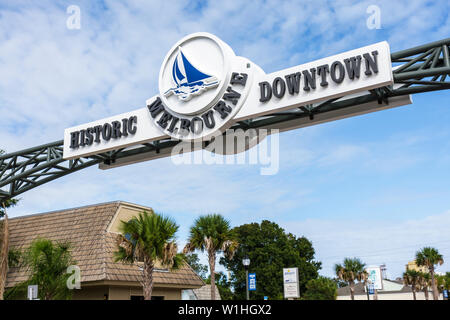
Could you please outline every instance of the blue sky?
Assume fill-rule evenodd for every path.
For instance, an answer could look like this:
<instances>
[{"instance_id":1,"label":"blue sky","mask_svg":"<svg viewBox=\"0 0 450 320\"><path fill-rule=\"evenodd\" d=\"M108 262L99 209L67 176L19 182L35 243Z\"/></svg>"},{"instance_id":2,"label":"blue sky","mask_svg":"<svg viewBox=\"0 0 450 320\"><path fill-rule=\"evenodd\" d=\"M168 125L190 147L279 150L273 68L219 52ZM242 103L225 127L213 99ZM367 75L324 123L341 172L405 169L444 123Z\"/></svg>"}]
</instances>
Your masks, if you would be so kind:
<instances>
[{"instance_id":1,"label":"blue sky","mask_svg":"<svg viewBox=\"0 0 450 320\"><path fill-rule=\"evenodd\" d=\"M261 176L259 166L240 165L230 166L192 165L176 166L167 158L106 171L93 167L63 178L23 194L21 204L9 213L15 216L116 200L122 200L150 206L175 218L180 225L179 241L183 244L192 221L200 214L218 212L230 219L233 225L270 219L298 236L305 235L313 242L319 260L323 262L322 275L332 275L332 265L349 256L358 256L368 264L386 263L390 278L400 276L406 263L413 259L416 249L433 244L450 262L450 130L449 91L413 95L412 105L292 131L280 135L280 171L274 176ZM213 33L229 44L238 55L245 56L259 65L268 73L387 39L393 52L448 37L450 33L450 9L448 1L181 1L73 1L0 1L0 147L10 152L61 139L65 128L144 107L145 100L157 93L157 78L163 58L174 43L189 33L203 31ZM374 4L381 8L381 29L370 30L366 28L367 7ZM81 10L81 30L67 30L68 5L78 5ZM448 262L438 270L450 271Z\"/></svg>"}]
</instances>

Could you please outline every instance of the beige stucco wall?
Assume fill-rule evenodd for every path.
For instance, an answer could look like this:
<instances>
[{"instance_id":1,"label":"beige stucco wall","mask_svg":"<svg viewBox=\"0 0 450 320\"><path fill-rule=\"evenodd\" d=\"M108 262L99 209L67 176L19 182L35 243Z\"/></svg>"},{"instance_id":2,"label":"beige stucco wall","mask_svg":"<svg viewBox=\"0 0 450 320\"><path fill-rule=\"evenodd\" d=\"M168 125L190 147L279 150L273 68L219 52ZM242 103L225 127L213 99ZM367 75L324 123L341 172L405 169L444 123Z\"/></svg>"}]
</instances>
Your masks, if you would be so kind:
<instances>
[{"instance_id":1,"label":"beige stucco wall","mask_svg":"<svg viewBox=\"0 0 450 320\"><path fill-rule=\"evenodd\" d=\"M144 211L149 211L152 209L151 208L124 203L122 203L119 208L116 214L108 228L109 233L110 232L119 233L119 227L121 220L126 221L127 221L136 216L140 213Z\"/></svg>"},{"instance_id":2,"label":"beige stucco wall","mask_svg":"<svg viewBox=\"0 0 450 320\"><path fill-rule=\"evenodd\" d=\"M84 287L82 286L79 290L75 289L73 295L72 299L75 300L103 300L105 299L105 295L109 294L109 290L108 286L100 286L90 287L92 286Z\"/></svg>"},{"instance_id":3,"label":"beige stucco wall","mask_svg":"<svg viewBox=\"0 0 450 320\"><path fill-rule=\"evenodd\" d=\"M130 300L131 295L140 296L144 295L141 288L125 286L82 286L82 289L74 291L73 298L75 300L104 300L107 294L109 300ZM152 296L164 297L164 300L181 300L181 289L171 288L161 288L155 287L152 292Z\"/></svg>"},{"instance_id":4,"label":"beige stucco wall","mask_svg":"<svg viewBox=\"0 0 450 320\"><path fill-rule=\"evenodd\" d=\"M109 300L130 300L131 296L142 296L143 294L142 289L138 288L129 287L109 286ZM164 297L164 300L181 300L181 289L165 288L161 288L155 287L153 289L152 296Z\"/></svg>"},{"instance_id":5,"label":"beige stucco wall","mask_svg":"<svg viewBox=\"0 0 450 320\"><path fill-rule=\"evenodd\" d=\"M408 262L408 264L406 266L406 270L414 270L420 272L428 273L429 271L427 267L423 266L418 267L415 260Z\"/></svg>"},{"instance_id":6,"label":"beige stucco wall","mask_svg":"<svg viewBox=\"0 0 450 320\"><path fill-rule=\"evenodd\" d=\"M153 289L152 296L163 296L165 301L166 300L181 300L181 289L167 288L157 288L157 287ZM132 289L131 291L131 295L143 295L142 290L140 289Z\"/></svg>"}]
</instances>

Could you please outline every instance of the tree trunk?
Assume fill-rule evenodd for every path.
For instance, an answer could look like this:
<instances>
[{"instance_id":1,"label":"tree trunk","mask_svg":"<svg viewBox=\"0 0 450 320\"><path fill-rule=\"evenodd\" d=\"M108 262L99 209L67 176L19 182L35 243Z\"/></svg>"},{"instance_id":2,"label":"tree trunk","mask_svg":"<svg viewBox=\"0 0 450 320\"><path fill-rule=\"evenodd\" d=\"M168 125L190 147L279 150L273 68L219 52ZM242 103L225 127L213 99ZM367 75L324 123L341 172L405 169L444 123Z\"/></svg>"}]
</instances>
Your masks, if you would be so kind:
<instances>
[{"instance_id":1,"label":"tree trunk","mask_svg":"<svg viewBox=\"0 0 450 320\"><path fill-rule=\"evenodd\" d=\"M349 286L350 286L350 290L351 300L354 300L354 282L352 281L350 281Z\"/></svg>"},{"instance_id":2,"label":"tree trunk","mask_svg":"<svg viewBox=\"0 0 450 320\"><path fill-rule=\"evenodd\" d=\"M143 277L143 290L144 300L151 300L153 285L153 277L154 263L148 258L144 258Z\"/></svg>"},{"instance_id":3,"label":"tree trunk","mask_svg":"<svg viewBox=\"0 0 450 320\"><path fill-rule=\"evenodd\" d=\"M215 252L211 251L212 252L208 252L209 264L210 268L211 286L211 300L215 300Z\"/></svg>"},{"instance_id":4,"label":"tree trunk","mask_svg":"<svg viewBox=\"0 0 450 320\"><path fill-rule=\"evenodd\" d=\"M8 263L9 241L9 231L8 218L5 206L3 206L4 210L3 229L1 242L0 255L0 300L4 300L4 294L6 282L6 278L8 270Z\"/></svg>"},{"instance_id":5,"label":"tree trunk","mask_svg":"<svg viewBox=\"0 0 450 320\"><path fill-rule=\"evenodd\" d=\"M439 295L436 282L435 276L434 267L431 267L430 270L431 279L432 283L433 299L436 300L438 300Z\"/></svg>"}]
</instances>

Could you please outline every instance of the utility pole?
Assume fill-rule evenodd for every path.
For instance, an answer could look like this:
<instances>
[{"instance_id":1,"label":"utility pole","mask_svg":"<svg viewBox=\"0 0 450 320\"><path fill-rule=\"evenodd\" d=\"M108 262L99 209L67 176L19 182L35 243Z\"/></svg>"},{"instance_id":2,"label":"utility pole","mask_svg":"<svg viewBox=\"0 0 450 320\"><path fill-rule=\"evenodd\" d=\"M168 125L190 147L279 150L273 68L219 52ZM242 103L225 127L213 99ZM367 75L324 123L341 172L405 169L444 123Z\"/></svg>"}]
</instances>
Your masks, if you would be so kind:
<instances>
[{"instance_id":1,"label":"utility pole","mask_svg":"<svg viewBox=\"0 0 450 320\"><path fill-rule=\"evenodd\" d=\"M246 299L249 300L249 295L248 280L248 266L246 269Z\"/></svg>"},{"instance_id":2,"label":"utility pole","mask_svg":"<svg viewBox=\"0 0 450 320\"><path fill-rule=\"evenodd\" d=\"M243 264L245 269L246 275L246 280L245 278L246 284L246 297L248 301L249 299L249 292L248 281L249 283L248 274L248 270L250 263L250 259L246 256L242 261Z\"/></svg>"}]
</instances>

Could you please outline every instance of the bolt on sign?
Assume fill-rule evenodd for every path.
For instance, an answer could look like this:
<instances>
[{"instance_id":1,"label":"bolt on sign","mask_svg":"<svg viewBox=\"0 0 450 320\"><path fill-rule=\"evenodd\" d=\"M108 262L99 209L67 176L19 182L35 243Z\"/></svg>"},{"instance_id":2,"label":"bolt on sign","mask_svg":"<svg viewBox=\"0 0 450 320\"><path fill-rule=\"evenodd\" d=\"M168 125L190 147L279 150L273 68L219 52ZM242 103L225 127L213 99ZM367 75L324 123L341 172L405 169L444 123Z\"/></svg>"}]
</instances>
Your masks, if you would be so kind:
<instances>
[{"instance_id":1,"label":"bolt on sign","mask_svg":"<svg viewBox=\"0 0 450 320\"><path fill-rule=\"evenodd\" d=\"M159 73L158 94L147 99L144 106L136 110L66 129L64 135L64 159L72 159L167 138L190 142L210 140L215 136L222 133L236 122L303 106L334 98L357 94L368 90L393 84L393 78L389 46L387 42L381 42L304 64L267 74L257 65L245 57L237 56L230 46L214 35L202 32L189 35L179 41L173 46L164 59ZM392 106L410 103L409 100Z\"/></svg>"},{"instance_id":2,"label":"bolt on sign","mask_svg":"<svg viewBox=\"0 0 450 320\"><path fill-rule=\"evenodd\" d=\"M256 291L256 274L254 273L249 273L248 276L248 290L251 291Z\"/></svg>"}]
</instances>

